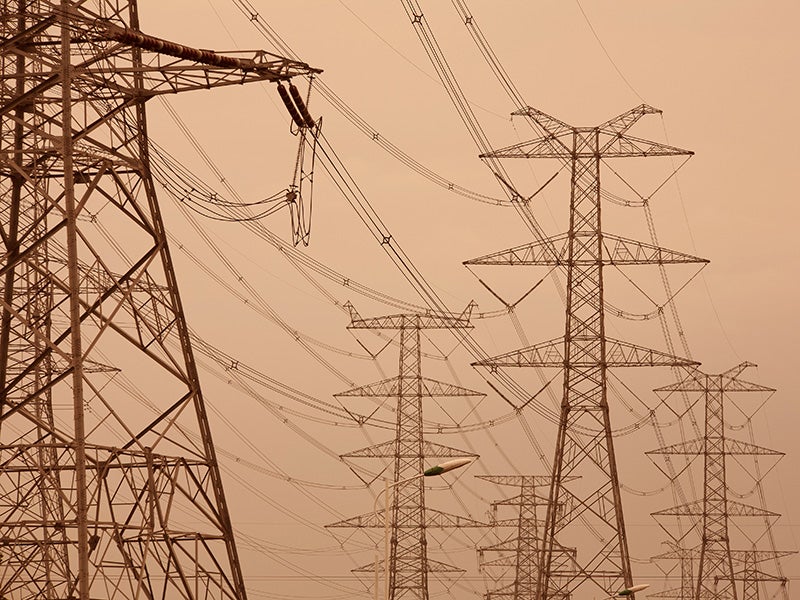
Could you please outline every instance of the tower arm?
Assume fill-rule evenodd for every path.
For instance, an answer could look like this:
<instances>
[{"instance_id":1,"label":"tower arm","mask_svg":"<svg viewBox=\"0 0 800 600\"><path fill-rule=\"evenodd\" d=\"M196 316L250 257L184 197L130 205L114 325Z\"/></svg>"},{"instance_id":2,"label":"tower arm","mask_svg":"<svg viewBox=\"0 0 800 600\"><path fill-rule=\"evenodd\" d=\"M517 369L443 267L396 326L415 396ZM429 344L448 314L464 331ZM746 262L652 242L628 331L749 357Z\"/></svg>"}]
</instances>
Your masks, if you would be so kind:
<instances>
[{"instance_id":1,"label":"tower arm","mask_svg":"<svg viewBox=\"0 0 800 600\"><path fill-rule=\"evenodd\" d=\"M272 54L262 50L233 52L222 54L209 50L195 48L145 34L137 30L106 24L105 38L120 44L121 49L136 48L142 50L142 65L131 65L129 73L142 72L146 95L171 93L258 81L283 81L298 75L307 75L322 72L305 63ZM127 73L116 64L115 72L124 77ZM99 73L105 72L101 67Z\"/></svg>"},{"instance_id":2,"label":"tower arm","mask_svg":"<svg viewBox=\"0 0 800 600\"><path fill-rule=\"evenodd\" d=\"M305 63L272 54L262 50L239 51L222 54L209 50L195 48L146 34L134 28L123 27L75 9L70 16L73 39L72 50L72 85L97 99L100 89L105 100L137 98L259 81L283 81L298 75L308 75L322 72ZM31 73L36 73L35 84L24 94L18 95L2 106L0 114L7 114L12 108L35 99L39 102L47 101L48 92L60 84L62 76L60 63L46 53L36 55L41 63ZM15 54L31 58L30 45L34 39L40 44L60 39L60 25L57 18L50 16L2 42L3 54ZM55 94L50 101L59 100Z\"/></svg>"},{"instance_id":3,"label":"tower arm","mask_svg":"<svg viewBox=\"0 0 800 600\"><path fill-rule=\"evenodd\" d=\"M644 116L650 114L662 114L661 110L653 107L646 104L642 104L605 122L598 128L609 133L621 134L625 132L629 129Z\"/></svg>"}]
</instances>

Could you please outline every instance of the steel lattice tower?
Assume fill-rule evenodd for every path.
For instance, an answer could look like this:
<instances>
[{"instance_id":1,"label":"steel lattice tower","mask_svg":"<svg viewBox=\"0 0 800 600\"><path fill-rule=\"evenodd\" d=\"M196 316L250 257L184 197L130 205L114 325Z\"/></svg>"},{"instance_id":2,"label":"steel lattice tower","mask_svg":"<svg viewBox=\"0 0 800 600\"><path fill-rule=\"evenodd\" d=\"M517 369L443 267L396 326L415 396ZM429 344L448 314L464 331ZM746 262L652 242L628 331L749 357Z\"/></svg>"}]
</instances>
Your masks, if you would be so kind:
<instances>
[{"instance_id":1,"label":"steel lattice tower","mask_svg":"<svg viewBox=\"0 0 800 600\"><path fill-rule=\"evenodd\" d=\"M481 548L481 552L502 552L500 557L483 563L482 567L501 566L512 566L514 570L514 581L498 589L489 591L485 596L486 600L510 598L515 599L534 600L538 575L541 536L539 532L543 520L539 514L547 503L547 497L537 493L537 488L550 488L550 476L512 475L479 475L478 478L497 484L517 487L520 492L516 496L493 503L493 509L502 506L513 506L517 508L517 518L503 519L493 519L492 525L496 527L516 527L516 536L492 546Z\"/></svg>"},{"instance_id":2,"label":"steel lattice tower","mask_svg":"<svg viewBox=\"0 0 800 600\"><path fill-rule=\"evenodd\" d=\"M259 81L273 81L312 71L307 65L256 51L224 56L142 34L135 0L60 1L4 0L2 6L0 186L0 233L3 250L0 345L0 597L8 599L173 598L246 598L245 589L205 408L150 168L145 102L156 95Z\"/></svg>"},{"instance_id":3,"label":"steel lattice tower","mask_svg":"<svg viewBox=\"0 0 800 600\"><path fill-rule=\"evenodd\" d=\"M774 560L793 553L786 551L757 551L732 548L728 522L732 518L753 518L774 519L780 515L759 507L748 505L728 498L726 463L728 456L762 456L781 457L782 453L746 442L728 438L725 434L724 406L726 396L736 393L773 393L774 389L740 379L740 374L747 368L755 365L745 362L721 374L707 375L696 369L683 381L656 389L660 394L691 393L699 394L705 410L705 429L703 438L668 446L648 453L663 455L690 455L703 456L704 479L703 499L654 513L654 516L689 517L699 518L701 544L697 548L690 550L683 549L664 556L683 558L688 553L698 562L697 577L693 585L692 600L736 600L741 597L735 584L737 580L743 581L743 598L750 600L758 597L757 582L762 581L785 581L780 577L767 575L756 569L756 564L768 560ZM738 571L733 565L742 566Z\"/></svg>"},{"instance_id":4,"label":"steel lattice tower","mask_svg":"<svg viewBox=\"0 0 800 600\"><path fill-rule=\"evenodd\" d=\"M583 595L607 594L631 585L632 581L607 396L607 369L611 367L692 365L692 361L608 338L605 332L603 266L707 262L698 258L606 233L602 230L600 173L602 161L617 158L689 155L689 151L629 136L626 132L642 117L659 111L643 104L596 127L573 127L531 107L514 113L528 117L541 133L539 138L486 154L483 158L546 158L560 160L571 167L570 228L565 234L467 261L466 265L537 265L566 268L567 284L565 337L475 363L487 367L555 367L564 369L562 402L537 588L539 600L573 597L580 588ZM567 548L576 548L575 562L565 569L560 566L560 558ZM586 540L584 522L588 522L602 541L593 545Z\"/></svg>"},{"instance_id":5,"label":"steel lattice tower","mask_svg":"<svg viewBox=\"0 0 800 600\"><path fill-rule=\"evenodd\" d=\"M768 560L774 560L783 556L787 556L794 553L786 551L781 552L777 551L759 551L754 549L749 551L743 551L741 561L743 567L739 570L734 572L734 580L742 580L743 589L742 600L760 600L759 583L764 582L771 582L786 586L788 581L786 577L777 576L760 570L759 564Z\"/></svg>"},{"instance_id":6,"label":"steel lattice tower","mask_svg":"<svg viewBox=\"0 0 800 600\"><path fill-rule=\"evenodd\" d=\"M677 567L680 579L680 586L659 592L651 593L647 596L655 598L670 598L680 600L690 600L694 595L694 586L693 569L695 561L692 550L684 548L675 543L667 542L671 549L669 551L653 557L654 560L674 560L678 561Z\"/></svg>"},{"instance_id":7,"label":"steel lattice tower","mask_svg":"<svg viewBox=\"0 0 800 600\"><path fill-rule=\"evenodd\" d=\"M459 568L427 558L426 528L486 527L485 523L431 509L426 507L424 481L420 476L425 469L425 459L470 457L474 454L425 440L423 434L423 399L433 397L459 397L482 396L482 393L422 376L421 330L430 329L465 329L470 327L468 309L461 316L429 314L404 314L362 319L350 304L351 329L399 330L399 376L340 393L337 397L371 397L396 398L396 430L395 439L343 455L343 458L392 458L393 462L389 552L388 565L382 563L389 576L387 599L392 600L408 599L429 600L428 573L461 572ZM385 528L384 514L369 513L329 525L338 528ZM372 572L378 564L371 564L358 568L356 572Z\"/></svg>"}]
</instances>

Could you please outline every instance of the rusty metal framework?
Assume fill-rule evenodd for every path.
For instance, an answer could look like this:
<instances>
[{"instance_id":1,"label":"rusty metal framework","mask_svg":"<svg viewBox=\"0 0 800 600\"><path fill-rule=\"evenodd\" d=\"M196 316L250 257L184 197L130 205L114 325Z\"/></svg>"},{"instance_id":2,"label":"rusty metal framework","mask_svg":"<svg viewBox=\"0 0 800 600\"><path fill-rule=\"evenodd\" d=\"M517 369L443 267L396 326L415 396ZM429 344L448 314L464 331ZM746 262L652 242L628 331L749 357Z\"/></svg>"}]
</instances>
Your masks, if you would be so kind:
<instances>
[{"instance_id":1,"label":"rusty metal framework","mask_svg":"<svg viewBox=\"0 0 800 600\"><path fill-rule=\"evenodd\" d=\"M532 265L564 267L567 275L566 322L564 337L474 363L486 367L551 367L564 369L561 411L538 574L537 600L585 597L613 593L633 584L613 442L607 388L608 367L693 365L692 361L606 337L603 274L606 265L655 265L708 262L699 258L606 233L602 228L600 171L604 161L621 158L690 155L690 151L630 136L627 131L642 117L659 111L644 104L595 127L573 127L530 106L514 113L529 118L541 137L482 155L486 159L521 158L546 158L559 160L571 168L570 229L564 234L464 262L468 265ZM574 549L574 558L569 565L562 560L567 549ZM589 526L596 534L598 542L592 543L584 533Z\"/></svg>"},{"instance_id":2,"label":"rusty metal framework","mask_svg":"<svg viewBox=\"0 0 800 600\"><path fill-rule=\"evenodd\" d=\"M672 542L672 551L655 558L679 559L683 564L688 559L698 564L696 579L692 578L693 565L682 564L681 590L667 590L658 597L678 597L695 600L756 600L759 596L758 583L765 582L787 583L785 577L764 573L757 566L769 560L776 563L780 558L794 553L790 551L756 550L752 540L747 540L745 548L736 548L736 541L731 542L730 520L734 518L763 519L767 530L779 515L760 507L747 504L728 498L727 470L726 463L729 457L751 456L777 460L784 454L777 451L727 437L724 406L727 396L742 393L774 393L774 389L740 379L741 372L754 364L745 362L720 374L708 376L696 369L682 381L654 390L661 394L685 393L697 395L705 413L705 430L703 438L671 445L646 453L650 455L666 455L703 456L703 500L688 503L654 513L654 517L691 517L698 523L700 544L692 549L680 545L686 543L691 529ZM736 581L743 581L741 593L736 585ZM686 595L686 588L690 588L692 594Z\"/></svg>"},{"instance_id":3,"label":"rusty metal framework","mask_svg":"<svg viewBox=\"0 0 800 600\"><path fill-rule=\"evenodd\" d=\"M205 408L150 167L144 102L156 95L259 81L276 81L314 71L307 65L258 51L225 56L142 34L135 0L84 1L4 0L0 6L0 129L0 235L2 243L0 349L0 597L9 599L104 598L246 598L245 589Z\"/></svg>"},{"instance_id":4,"label":"rusty metal framework","mask_svg":"<svg viewBox=\"0 0 800 600\"><path fill-rule=\"evenodd\" d=\"M481 563L481 569L497 567L513 567L514 578L511 582L485 594L486 600L505 599L505 598L531 600L535 599L539 564L540 530L543 524L543 518L540 514L547 505L547 497L537 493L537 489L545 488L550 490L550 476L514 475L479 475L476 477L498 485L512 486L518 488L519 492L516 496L491 503L494 514L500 506L510 506L516 509L516 516L508 519L493 518L491 523L493 527L513 527L517 531L513 536L497 544L479 549L482 557L486 552L501 553L498 557Z\"/></svg>"},{"instance_id":5,"label":"rusty metal framework","mask_svg":"<svg viewBox=\"0 0 800 600\"><path fill-rule=\"evenodd\" d=\"M479 392L424 377L422 371L421 331L429 329L465 329L470 327L468 309L462 315L416 314L403 314L363 319L349 304L351 315L350 329L398 330L400 351L398 376L337 394L338 397L396 398L396 430L395 439L343 455L344 459L365 458L389 458L394 461L391 476L390 540L387 558L359 568L355 572L371 572L379 567L389 575L386 600L414 599L429 600L428 573L459 573L462 569L427 558L426 528L486 527L485 523L425 507L425 484L420 475L425 471L425 459L447 459L477 456L473 454L423 439L423 399L434 397L457 397L484 396ZM328 525L332 528L385 528L387 524L382 512L365 514Z\"/></svg>"}]
</instances>

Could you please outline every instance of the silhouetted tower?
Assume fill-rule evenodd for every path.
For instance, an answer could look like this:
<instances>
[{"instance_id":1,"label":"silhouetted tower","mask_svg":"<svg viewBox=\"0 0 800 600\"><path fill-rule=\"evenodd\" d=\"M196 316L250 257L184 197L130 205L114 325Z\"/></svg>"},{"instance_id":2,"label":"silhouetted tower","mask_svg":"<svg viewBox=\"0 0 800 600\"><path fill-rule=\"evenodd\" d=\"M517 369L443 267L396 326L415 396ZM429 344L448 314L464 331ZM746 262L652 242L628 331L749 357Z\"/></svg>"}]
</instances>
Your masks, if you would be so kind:
<instances>
[{"instance_id":1,"label":"silhouetted tower","mask_svg":"<svg viewBox=\"0 0 800 600\"><path fill-rule=\"evenodd\" d=\"M780 585L785 598L789 598L786 589L789 578L768 573L760 569L759 564L768 561L775 561L782 557L788 556L795 553L790 551L761 551L754 549L749 551L734 552L734 561L741 564L741 568L734 571L734 580L743 582L742 600L758 600L762 598L759 591L761 582L776 583Z\"/></svg>"},{"instance_id":2,"label":"silhouetted tower","mask_svg":"<svg viewBox=\"0 0 800 600\"><path fill-rule=\"evenodd\" d=\"M746 595L757 594L757 581L783 581L780 577L767 578L755 569L755 564L769 559L776 560L791 553L772 550L757 552L732 548L729 527L730 518L761 518L767 521L779 517L777 513L729 499L726 475L726 461L728 456L762 456L781 457L782 453L750 443L728 438L725 434L724 405L726 396L735 393L773 393L774 389L740 379L739 375L753 363L744 362L721 374L709 376L695 369L683 381L656 389L659 394L698 393L705 408L705 430L703 438L675 444L647 453L665 455L690 455L703 456L704 490L703 499L654 513L654 516L689 517L699 521L701 543L693 553L698 562L697 575L692 596L693 600L736 600L741 597L735 584L735 580L743 580ZM737 562L743 567L737 571L734 566Z\"/></svg>"},{"instance_id":3,"label":"silhouetted tower","mask_svg":"<svg viewBox=\"0 0 800 600\"><path fill-rule=\"evenodd\" d=\"M731 550L731 561L734 566L733 581L742 581L742 600L752 600L760 598L758 584L763 582L778 583L783 591L782 597L789 598L784 588L788 583L788 578L767 573L760 569L759 565L768 561L775 562L782 558L797 553L793 551L753 550ZM649 593L647 597L658 598L673 598L679 600L695 600L697 596L696 583L692 575L695 566L699 561L701 546L690 549L683 548L673 543L673 549L667 552L653 557L654 560L678 560L680 568L681 587L662 591ZM712 592L705 591L702 599L715 598Z\"/></svg>"},{"instance_id":4,"label":"silhouetted tower","mask_svg":"<svg viewBox=\"0 0 800 600\"><path fill-rule=\"evenodd\" d=\"M0 349L0 598L35 598L246 598L245 589L204 404L149 164L145 102L156 95L259 81L275 81L312 70L306 65L257 51L225 56L177 44L140 33L136 1L117 0L94 2L7 0L0 7L1 49L0 233L3 247Z\"/></svg>"},{"instance_id":5,"label":"silhouetted tower","mask_svg":"<svg viewBox=\"0 0 800 600\"><path fill-rule=\"evenodd\" d=\"M653 560L678 560L677 566L680 579L680 587L668 589L660 592L650 592L647 597L658 598L671 598L679 600L688 600L694 597L694 579L693 574L696 561L693 555L693 551L682 547L672 542L667 543L672 547L669 551L653 557Z\"/></svg>"},{"instance_id":6,"label":"silhouetted tower","mask_svg":"<svg viewBox=\"0 0 800 600\"><path fill-rule=\"evenodd\" d=\"M372 571L378 566L389 574L387 600L413 599L428 600L428 573L460 572L462 569L429 559L427 555L426 528L486 527L485 523L425 507L425 483L420 475L425 471L425 459L449 459L475 456L474 454L424 440L423 433L423 399L433 397L459 397L482 396L482 393L422 376L421 331L429 329L470 329L469 314L472 304L461 316L433 314L404 314L362 319L350 304L351 329L399 330L399 376L337 394L338 397L365 397L396 398L396 430L395 439L346 454L342 458L393 458L390 518L390 539L388 565L374 563L355 570L364 573ZM369 513L332 524L327 527L385 528L384 511Z\"/></svg>"},{"instance_id":7,"label":"silhouetted tower","mask_svg":"<svg viewBox=\"0 0 800 600\"><path fill-rule=\"evenodd\" d=\"M607 368L612 367L651 366L687 366L694 362L606 337L603 280L604 266L707 262L702 259L606 233L602 230L600 172L601 162L616 158L688 155L689 151L629 136L626 131L642 117L659 111L643 104L596 127L575 128L530 107L514 113L528 117L541 134L539 138L481 156L495 158L545 158L561 160L571 168L571 187L569 229L567 233L464 262L469 265L536 265L567 268L566 336L475 363L487 367L555 367L564 369L562 403L537 589L539 600L572 597L580 589L584 597L611 593L630 585L632 581L607 396ZM566 548L576 548L576 561L569 571L564 571L553 562ZM592 545L585 535L587 525L597 533L598 543ZM556 511L557 506L564 506L562 514Z\"/></svg>"},{"instance_id":8,"label":"silhouetted tower","mask_svg":"<svg viewBox=\"0 0 800 600\"><path fill-rule=\"evenodd\" d=\"M493 475L477 475L478 478L500 485L513 486L519 489L519 493L513 497L492 503L494 510L501 506L514 506L517 510L517 516L509 519L493 519L491 524L495 527L513 527L517 530L515 536L492 546L480 548L481 554L488 552L499 552L503 554L499 557L482 563L482 567L503 566L511 566L514 570L514 581L498 589L489 591L485 596L486 600L506 598L529 600L533 600L535 595L539 563L539 550L541 542L540 530L543 520L542 511L546 508L547 497L536 491L543 488L550 489L550 476L536 476L514 475L505 476Z\"/></svg>"}]
</instances>

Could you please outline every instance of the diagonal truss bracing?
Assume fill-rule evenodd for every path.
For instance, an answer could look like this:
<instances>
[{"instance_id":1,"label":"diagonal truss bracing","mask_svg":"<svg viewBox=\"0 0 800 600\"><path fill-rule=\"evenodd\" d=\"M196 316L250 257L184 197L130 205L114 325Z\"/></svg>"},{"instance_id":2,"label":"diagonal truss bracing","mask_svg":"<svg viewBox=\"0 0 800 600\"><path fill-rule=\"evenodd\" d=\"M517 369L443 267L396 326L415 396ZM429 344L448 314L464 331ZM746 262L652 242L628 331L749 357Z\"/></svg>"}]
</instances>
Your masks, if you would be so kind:
<instances>
[{"instance_id":1,"label":"diagonal truss bracing","mask_svg":"<svg viewBox=\"0 0 800 600\"><path fill-rule=\"evenodd\" d=\"M774 393L774 389L739 378L744 370L755 365L745 362L717 375L708 375L696 369L690 371L684 380L655 389L660 394L692 393L700 395L705 415L705 429L703 438L663 447L646 453L650 455L702 455L704 480L702 500L683 504L653 513L653 517L699 517L701 543L697 548L689 549L675 545L672 551L655 558L680 559L682 575L682 590L691 590L691 594L683 596L695 600L753 600L758 599L758 582L786 582L785 578L768 574L757 568L757 564L770 560L775 562L793 552L770 550L757 550L753 541L749 542L752 548L736 549L736 541L731 542L731 518L759 518L767 524L781 516L760 506L753 506L728 498L727 472L726 464L728 456L781 457L782 453L750 443L728 438L725 433L725 401L731 394L746 393ZM696 579L692 579L694 568L687 560L697 563ZM737 581L743 581L741 590L736 586Z\"/></svg>"},{"instance_id":2,"label":"diagonal truss bracing","mask_svg":"<svg viewBox=\"0 0 800 600\"><path fill-rule=\"evenodd\" d=\"M566 233L471 260L465 264L562 266L567 272L567 297L565 335L562 340L553 340L475 363L488 368L509 367L555 367L564 369L562 405L545 524L541 543L536 596L537 600L601 596L632 585L632 579L612 435L607 388L607 368L627 366L690 366L693 361L605 337L603 270L606 265L701 263L703 259L605 233L602 226L600 170L603 161L620 158L689 155L690 151L630 136L627 132L641 117L660 111L643 104L596 127L574 127L529 106L514 113L529 118L539 138L481 155L487 159L517 158L556 159L568 165L571 171L570 224ZM587 525L598 532L599 543L591 544L582 533Z\"/></svg>"},{"instance_id":3,"label":"diagonal truss bracing","mask_svg":"<svg viewBox=\"0 0 800 600\"><path fill-rule=\"evenodd\" d=\"M430 509L425 505L425 487L421 476L425 469L425 458L469 457L475 455L423 439L422 417L423 413L423 398L433 396L458 397L484 395L478 392L422 377L421 330L426 329L470 328L468 310L461 315L423 314L401 314L364 319L349 305L352 329L391 329L400 331L399 375L395 378L352 389L336 396L397 398L395 439L344 455L349 458L391 458L393 463L392 484L387 486L386 493L391 495L389 524L376 512L355 517L332 524L327 527L385 527L392 532L383 565L387 578L386 600L429 600L428 572L459 572L457 568L428 559L427 551L426 528L486 527L483 522ZM378 559L373 565L367 565L355 571L364 572L378 569Z\"/></svg>"},{"instance_id":4,"label":"diagonal truss bracing","mask_svg":"<svg viewBox=\"0 0 800 600\"><path fill-rule=\"evenodd\" d=\"M228 56L184 46L141 33L135 0L96 0L92 2L9 0L0 6L0 241L3 251L0 273L0 537L3 547L0 598L186 598L246 598L246 594L206 412L150 167L145 102L156 95L261 81L276 81L314 71L308 65L255 51ZM118 372L137 382L142 394L137 399L114 380Z\"/></svg>"},{"instance_id":5,"label":"diagonal truss bracing","mask_svg":"<svg viewBox=\"0 0 800 600\"><path fill-rule=\"evenodd\" d=\"M498 566L508 566L513 567L514 580L498 589L488 591L485 596L486 600L507 598L525 600L533 600L536 595L536 589L540 561L539 552L541 537L540 531L544 522L541 514L546 507L548 499L540 490L550 490L550 476L514 475L479 475L478 478L500 485L512 486L518 488L519 492L516 496L493 503L493 509L503 506L513 506L517 512L516 518L506 519L493 518L492 524L496 527L514 527L517 533L511 538L497 544L479 549L481 556L487 552L500 553L499 557L482 563L482 568Z\"/></svg>"}]
</instances>

